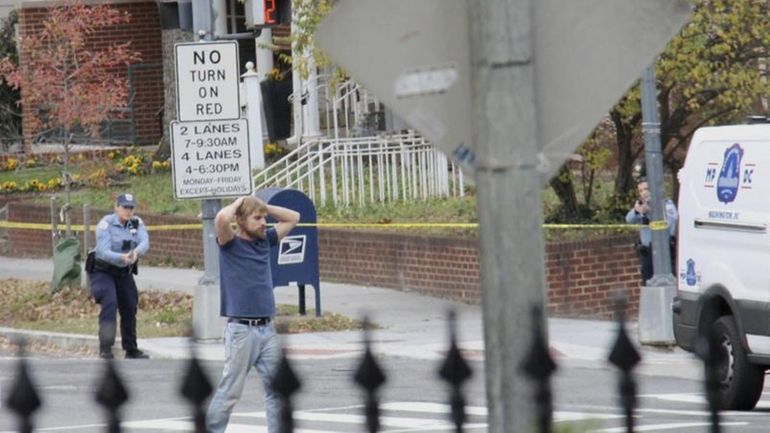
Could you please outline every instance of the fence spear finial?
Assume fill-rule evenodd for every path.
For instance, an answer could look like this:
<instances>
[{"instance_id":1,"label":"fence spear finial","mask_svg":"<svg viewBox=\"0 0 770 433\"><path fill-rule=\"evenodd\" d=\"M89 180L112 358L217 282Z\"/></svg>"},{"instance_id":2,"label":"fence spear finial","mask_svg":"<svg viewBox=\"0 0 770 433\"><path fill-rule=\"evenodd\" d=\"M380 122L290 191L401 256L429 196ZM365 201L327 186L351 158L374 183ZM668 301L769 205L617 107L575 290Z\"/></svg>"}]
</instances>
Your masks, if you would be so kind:
<instances>
[{"instance_id":1,"label":"fence spear finial","mask_svg":"<svg viewBox=\"0 0 770 433\"><path fill-rule=\"evenodd\" d=\"M366 392L366 402L365 409L368 431L371 433L376 433L379 429L380 425L379 420L379 407L377 393L378 388L384 384L386 380L386 376L378 364L371 351L371 343L369 334L370 324L368 317L365 317L363 321L364 325L365 353L361 363L354 376L355 382L361 386Z\"/></svg>"},{"instance_id":2,"label":"fence spear finial","mask_svg":"<svg viewBox=\"0 0 770 433\"><path fill-rule=\"evenodd\" d=\"M540 433L549 433L551 428L553 407L552 406L552 395L550 387L550 379L557 367L550 354L549 348L543 327L544 321L543 314L541 308L537 306L533 306L531 312L533 325L533 336L529 354L521 367L524 371L536 384L536 398L538 417L538 427Z\"/></svg>"},{"instance_id":3,"label":"fence spear finial","mask_svg":"<svg viewBox=\"0 0 770 433\"><path fill-rule=\"evenodd\" d=\"M19 360L16 375L5 403L9 409L17 414L20 424L20 433L32 433L33 429L31 420L33 413L39 409L42 403L32 380L27 363L25 359L26 342L23 338L17 342L18 348L18 356Z\"/></svg>"},{"instance_id":4,"label":"fence spear finial","mask_svg":"<svg viewBox=\"0 0 770 433\"><path fill-rule=\"evenodd\" d=\"M634 429L633 413L636 405L636 384L633 376L632 371L642 358L628 336L625 325L625 310L627 301L624 295L616 300L616 312L618 323L618 333L617 338L608 358L609 362L618 367L621 371L621 378L619 386L620 397L624 412L627 432L632 433Z\"/></svg>"},{"instance_id":5,"label":"fence spear finial","mask_svg":"<svg viewBox=\"0 0 770 433\"><path fill-rule=\"evenodd\" d=\"M281 359L271 383L273 390L280 396L281 402L281 416L280 427L281 433L293 433L294 427L292 397L301 387L301 383L294 371L284 351Z\"/></svg>"},{"instance_id":6,"label":"fence spear finial","mask_svg":"<svg viewBox=\"0 0 770 433\"><path fill-rule=\"evenodd\" d=\"M453 310L448 313L450 344L450 348L444 361L439 371L440 377L449 383L451 388L450 404L452 416L452 420L455 425L455 431L459 433L463 431L463 425L466 421L465 400L462 394L462 384L472 376L472 371L470 367L463 357L456 343L456 314Z\"/></svg>"},{"instance_id":7,"label":"fence spear finial","mask_svg":"<svg viewBox=\"0 0 770 433\"><path fill-rule=\"evenodd\" d=\"M108 358L105 362L105 371L95 397L96 401L106 409L108 418L107 433L121 433L119 408L128 401L129 395L115 368L114 361Z\"/></svg>"},{"instance_id":8,"label":"fence spear finial","mask_svg":"<svg viewBox=\"0 0 770 433\"><path fill-rule=\"evenodd\" d=\"M213 389L210 381L204 372L197 357L193 343L195 336L190 336L190 345L191 357L180 390L180 394L193 405L193 413L195 433L206 433L205 416L205 412L203 408L203 404L211 394Z\"/></svg>"}]
</instances>

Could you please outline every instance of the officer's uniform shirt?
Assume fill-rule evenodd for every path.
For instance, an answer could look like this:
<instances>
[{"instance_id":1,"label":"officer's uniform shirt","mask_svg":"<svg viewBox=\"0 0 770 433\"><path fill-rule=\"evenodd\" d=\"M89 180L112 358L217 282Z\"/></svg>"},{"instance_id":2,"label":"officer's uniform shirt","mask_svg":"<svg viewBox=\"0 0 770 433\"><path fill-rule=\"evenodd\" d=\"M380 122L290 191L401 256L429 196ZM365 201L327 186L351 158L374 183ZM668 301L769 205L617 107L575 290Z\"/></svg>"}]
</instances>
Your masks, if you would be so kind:
<instances>
[{"instance_id":1,"label":"officer's uniform shirt","mask_svg":"<svg viewBox=\"0 0 770 433\"><path fill-rule=\"evenodd\" d=\"M138 226L135 230L130 220L122 225L117 214L113 213L102 218L97 226L96 233L96 248L95 255L97 259L102 260L119 267L125 267L126 265L121 256L131 250L136 250L139 256L143 256L149 249L149 239L146 227L141 218L134 216L139 222ZM130 250L123 250L124 241L130 241Z\"/></svg>"},{"instance_id":2,"label":"officer's uniform shirt","mask_svg":"<svg viewBox=\"0 0 770 433\"><path fill-rule=\"evenodd\" d=\"M630 224L645 224L640 227L639 235L641 244L648 247L651 246L652 234L648 224L649 224L649 220L645 222L645 218L649 218L649 214L640 214L633 208L626 214L626 222ZM665 216L670 237L676 237L676 224L678 219L678 215L675 204L670 198L665 201Z\"/></svg>"}]
</instances>

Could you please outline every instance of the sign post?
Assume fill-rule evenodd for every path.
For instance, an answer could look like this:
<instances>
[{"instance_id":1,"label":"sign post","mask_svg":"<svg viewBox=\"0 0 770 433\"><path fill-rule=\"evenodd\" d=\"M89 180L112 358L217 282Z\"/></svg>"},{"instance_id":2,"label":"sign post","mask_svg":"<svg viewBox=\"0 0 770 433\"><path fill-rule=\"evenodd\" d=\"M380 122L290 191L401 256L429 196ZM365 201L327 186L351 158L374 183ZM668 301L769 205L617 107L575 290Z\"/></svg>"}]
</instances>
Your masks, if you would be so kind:
<instances>
[{"instance_id":1,"label":"sign post","mask_svg":"<svg viewBox=\"0 0 770 433\"><path fill-rule=\"evenodd\" d=\"M195 289L193 311L193 326L195 337L200 340L221 339L222 320L219 316L219 266L214 219L221 207L220 198L245 195L253 192L249 146L248 121L240 118L240 77L238 65L238 46L236 41L216 42L203 41L195 43L182 43L175 45L178 121L170 122L175 199L203 199L201 206L203 225L204 273ZM203 0L195 0L194 7L202 18L198 22L200 33L207 40L211 40L210 2Z\"/></svg>"}]
</instances>

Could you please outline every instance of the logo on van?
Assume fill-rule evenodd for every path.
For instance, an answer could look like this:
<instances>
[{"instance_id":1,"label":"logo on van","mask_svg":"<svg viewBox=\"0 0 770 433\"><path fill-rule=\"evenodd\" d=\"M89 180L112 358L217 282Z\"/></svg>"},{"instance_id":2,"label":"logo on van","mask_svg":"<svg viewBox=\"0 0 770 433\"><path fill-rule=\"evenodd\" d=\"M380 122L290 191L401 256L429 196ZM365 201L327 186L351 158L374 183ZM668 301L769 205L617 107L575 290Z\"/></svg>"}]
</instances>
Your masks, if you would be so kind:
<instances>
[{"instance_id":1,"label":"logo on van","mask_svg":"<svg viewBox=\"0 0 770 433\"><path fill-rule=\"evenodd\" d=\"M718 200L726 204L734 201L738 193L740 178L740 164L744 151L737 142L725 150L724 158L717 183L717 196Z\"/></svg>"},{"instance_id":2,"label":"logo on van","mask_svg":"<svg viewBox=\"0 0 770 433\"><path fill-rule=\"evenodd\" d=\"M693 259L688 259L686 263L687 267L685 275L685 280L688 286L695 286L697 280L697 276L695 270L695 263Z\"/></svg>"}]
</instances>

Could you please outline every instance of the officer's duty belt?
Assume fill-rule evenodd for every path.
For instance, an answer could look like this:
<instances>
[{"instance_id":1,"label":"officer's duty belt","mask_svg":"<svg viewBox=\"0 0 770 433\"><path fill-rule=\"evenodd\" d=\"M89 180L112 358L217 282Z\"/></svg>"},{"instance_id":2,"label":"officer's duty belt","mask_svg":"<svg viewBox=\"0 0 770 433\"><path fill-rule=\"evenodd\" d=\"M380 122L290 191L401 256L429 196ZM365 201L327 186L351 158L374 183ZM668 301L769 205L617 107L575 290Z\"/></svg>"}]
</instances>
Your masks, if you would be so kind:
<instances>
[{"instance_id":1,"label":"officer's duty belt","mask_svg":"<svg viewBox=\"0 0 770 433\"><path fill-rule=\"evenodd\" d=\"M119 267L105 261L96 258L94 265L94 271L98 271L108 273L114 276L120 277L129 274L131 270L131 267Z\"/></svg>"}]
</instances>

